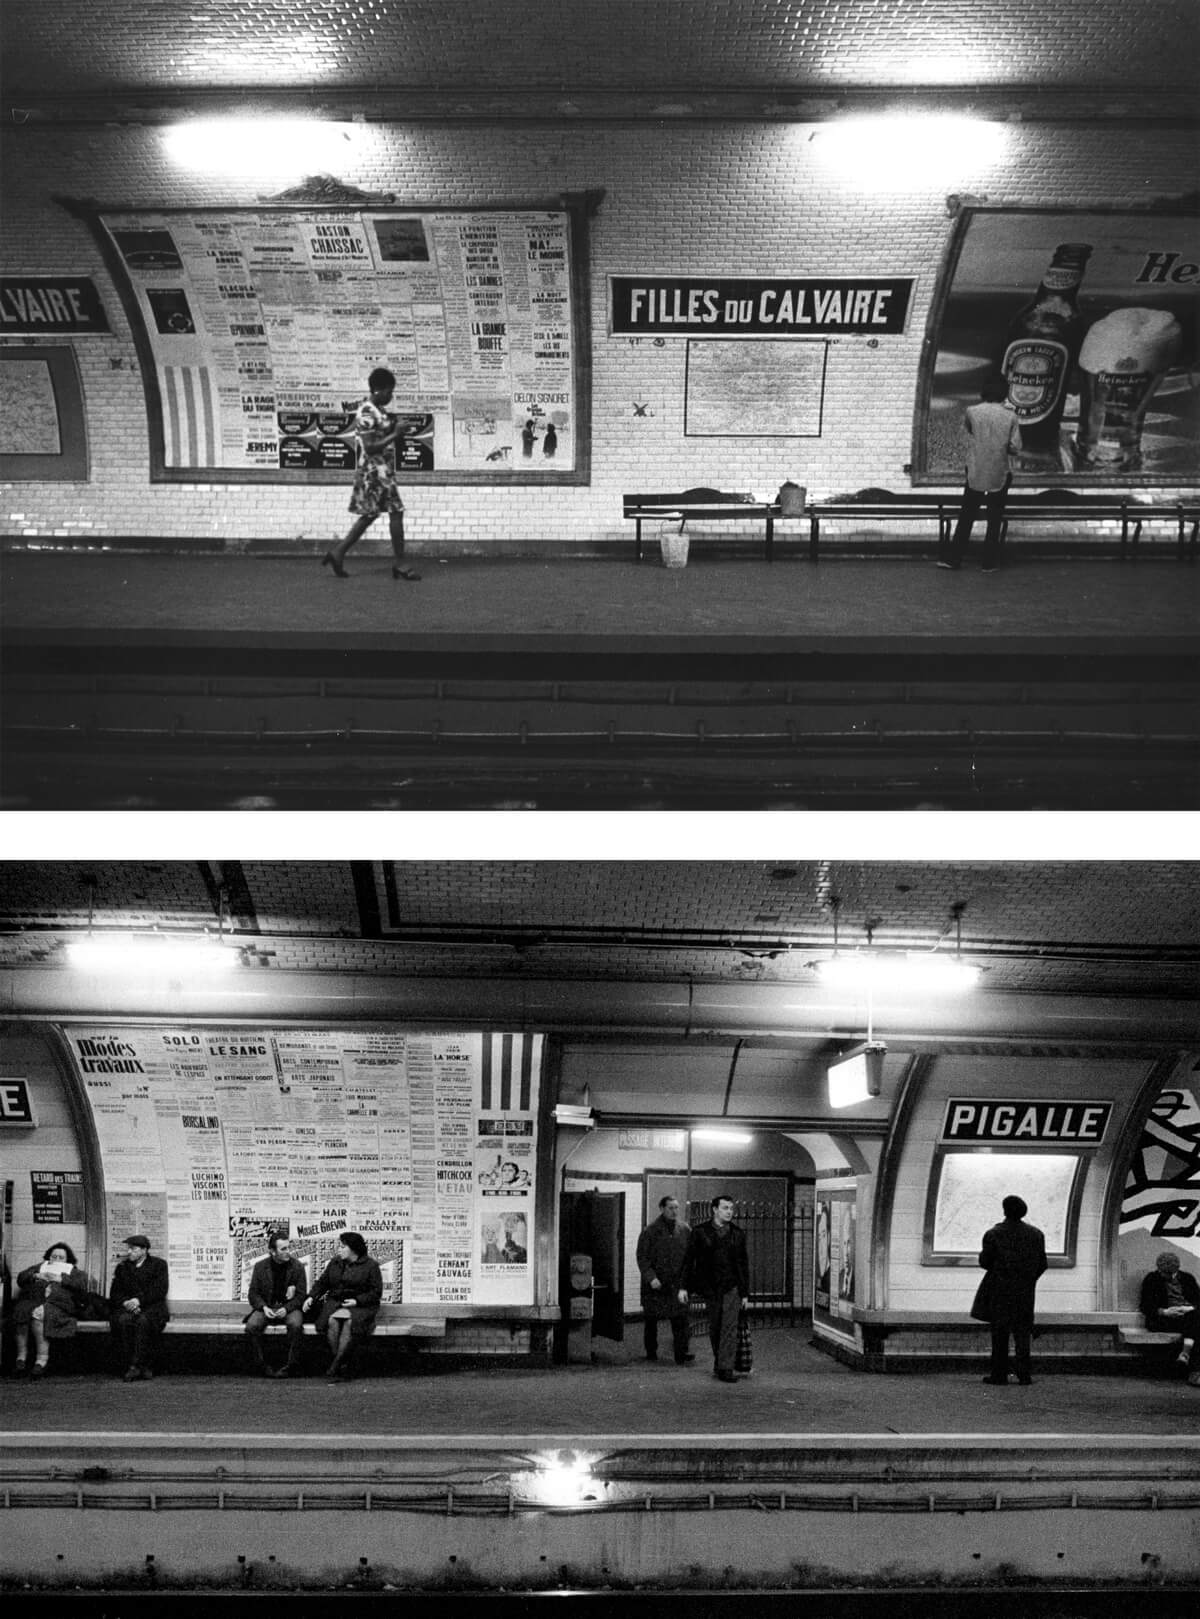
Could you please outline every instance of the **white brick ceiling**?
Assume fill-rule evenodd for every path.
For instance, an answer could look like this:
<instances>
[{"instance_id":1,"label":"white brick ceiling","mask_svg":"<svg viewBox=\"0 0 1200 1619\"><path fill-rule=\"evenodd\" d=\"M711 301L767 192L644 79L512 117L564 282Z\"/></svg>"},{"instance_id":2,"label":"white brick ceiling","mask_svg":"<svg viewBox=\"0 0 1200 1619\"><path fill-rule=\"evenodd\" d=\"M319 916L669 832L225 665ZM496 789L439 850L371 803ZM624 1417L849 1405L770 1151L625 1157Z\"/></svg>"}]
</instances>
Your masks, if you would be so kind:
<instances>
[{"instance_id":1,"label":"white brick ceiling","mask_svg":"<svg viewBox=\"0 0 1200 1619\"><path fill-rule=\"evenodd\" d=\"M1149 116L1157 93L1194 85L1198 7L1190 0L994 0L986 6L971 0L555 0L309 0L154 0L3 0L5 91L11 97L218 91L249 87L324 90L454 91L469 98L481 93L760 90L784 93L953 84L986 87L1058 87L1141 93Z\"/></svg>"},{"instance_id":2,"label":"white brick ceiling","mask_svg":"<svg viewBox=\"0 0 1200 1619\"><path fill-rule=\"evenodd\" d=\"M97 928L216 929L218 915L263 967L370 972L400 976L785 983L812 982L811 961L832 949L835 895L842 946L862 944L869 925L880 947L953 948L956 905L960 905L963 952L985 968L987 989L1033 993L1197 997L1200 990L1200 864L1184 862L675 862L201 862L119 863L68 861L0 864L0 964L54 963L64 934L87 927L90 896Z\"/></svg>"}]
</instances>

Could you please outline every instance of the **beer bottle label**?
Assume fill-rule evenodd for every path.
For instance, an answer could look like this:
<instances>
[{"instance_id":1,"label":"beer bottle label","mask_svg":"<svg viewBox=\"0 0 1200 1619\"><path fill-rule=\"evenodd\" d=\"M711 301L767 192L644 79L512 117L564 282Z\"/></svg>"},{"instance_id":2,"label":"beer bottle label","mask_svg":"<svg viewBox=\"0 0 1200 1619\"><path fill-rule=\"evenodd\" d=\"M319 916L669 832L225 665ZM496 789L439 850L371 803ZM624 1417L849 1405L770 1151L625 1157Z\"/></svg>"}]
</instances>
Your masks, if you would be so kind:
<instances>
[{"instance_id":1,"label":"beer bottle label","mask_svg":"<svg viewBox=\"0 0 1200 1619\"><path fill-rule=\"evenodd\" d=\"M1041 421L1053 412L1063 391L1069 359L1067 346L1053 340L1022 338L1008 344L1001 367L1009 385L1008 402L1015 412L1019 424L1028 425Z\"/></svg>"}]
</instances>

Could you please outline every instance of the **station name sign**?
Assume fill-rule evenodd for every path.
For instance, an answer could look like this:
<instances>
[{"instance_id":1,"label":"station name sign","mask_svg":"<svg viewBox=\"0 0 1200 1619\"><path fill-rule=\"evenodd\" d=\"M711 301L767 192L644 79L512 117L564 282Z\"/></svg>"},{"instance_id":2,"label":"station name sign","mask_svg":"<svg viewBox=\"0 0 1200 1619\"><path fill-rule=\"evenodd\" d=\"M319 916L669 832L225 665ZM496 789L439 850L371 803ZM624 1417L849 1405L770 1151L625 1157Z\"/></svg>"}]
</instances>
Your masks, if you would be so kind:
<instances>
[{"instance_id":1,"label":"station name sign","mask_svg":"<svg viewBox=\"0 0 1200 1619\"><path fill-rule=\"evenodd\" d=\"M1 1078L0 1083L0 1126L31 1126L36 1123L29 1086L26 1080L15 1078Z\"/></svg>"},{"instance_id":2,"label":"station name sign","mask_svg":"<svg viewBox=\"0 0 1200 1619\"><path fill-rule=\"evenodd\" d=\"M97 288L89 277L0 277L0 332L13 335L39 335L49 333L108 333L110 328Z\"/></svg>"},{"instance_id":3,"label":"station name sign","mask_svg":"<svg viewBox=\"0 0 1200 1619\"><path fill-rule=\"evenodd\" d=\"M1112 1103L1065 1101L983 1101L976 1099L950 1099L947 1104L942 1136L945 1141L984 1143L1015 1143L1048 1142L1096 1145L1102 1142L1112 1111Z\"/></svg>"},{"instance_id":4,"label":"station name sign","mask_svg":"<svg viewBox=\"0 0 1200 1619\"><path fill-rule=\"evenodd\" d=\"M710 338L852 334L876 335L904 333L914 281L903 277L798 278L610 276L610 331L613 336L664 336Z\"/></svg>"}]
</instances>

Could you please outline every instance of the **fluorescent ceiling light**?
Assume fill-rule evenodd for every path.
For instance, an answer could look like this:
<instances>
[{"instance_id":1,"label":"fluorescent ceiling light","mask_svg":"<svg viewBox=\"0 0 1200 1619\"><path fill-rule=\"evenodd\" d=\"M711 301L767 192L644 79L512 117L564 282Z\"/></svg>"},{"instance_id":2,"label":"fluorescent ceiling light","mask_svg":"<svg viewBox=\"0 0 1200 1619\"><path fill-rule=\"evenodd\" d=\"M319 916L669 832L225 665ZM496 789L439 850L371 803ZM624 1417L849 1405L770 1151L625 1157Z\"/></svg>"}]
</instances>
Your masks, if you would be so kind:
<instances>
[{"instance_id":1,"label":"fluorescent ceiling light","mask_svg":"<svg viewBox=\"0 0 1200 1619\"><path fill-rule=\"evenodd\" d=\"M920 190L928 187L979 181L992 166L1004 160L1010 133L1005 123L959 114L905 113L842 118L820 125L815 150L817 160L847 182L868 185L877 190Z\"/></svg>"},{"instance_id":2,"label":"fluorescent ceiling light","mask_svg":"<svg viewBox=\"0 0 1200 1619\"><path fill-rule=\"evenodd\" d=\"M871 952L857 952L834 956L815 964L822 981L838 987L876 992L902 991L935 993L963 991L974 986L980 976L978 967L959 958L926 951L900 954L878 954Z\"/></svg>"},{"instance_id":3,"label":"fluorescent ceiling light","mask_svg":"<svg viewBox=\"0 0 1200 1619\"><path fill-rule=\"evenodd\" d=\"M313 118L252 117L195 119L167 127L162 135L169 158L181 167L224 175L279 174L301 176L324 169L342 170L353 156L359 132L354 125Z\"/></svg>"},{"instance_id":4,"label":"fluorescent ceiling light","mask_svg":"<svg viewBox=\"0 0 1200 1619\"><path fill-rule=\"evenodd\" d=\"M881 1092L883 1064L887 1046L882 1042L869 1041L845 1053L828 1066L829 1105L834 1108L843 1108L879 1096Z\"/></svg>"},{"instance_id":5,"label":"fluorescent ceiling light","mask_svg":"<svg viewBox=\"0 0 1200 1619\"><path fill-rule=\"evenodd\" d=\"M695 1140L733 1145L748 1145L755 1139L752 1134L723 1129L716 1127L697 1127L691 1130L691 1138Z\"/></svg>"},{"instance_id":6,"label":"fluorescent ceiling light","mask_svg":"<svg viewBox=\"0 0 1200 1619\"><path fill-rule=\"evenodd\" d=\"M239 963L236 949L209 939L183 939L151 935L101 933L69 941L66 948L70 966L81 971L102 974L140 974L146 976L172 976L203 974L228 970Z\"/></svg>"}]
</instances>

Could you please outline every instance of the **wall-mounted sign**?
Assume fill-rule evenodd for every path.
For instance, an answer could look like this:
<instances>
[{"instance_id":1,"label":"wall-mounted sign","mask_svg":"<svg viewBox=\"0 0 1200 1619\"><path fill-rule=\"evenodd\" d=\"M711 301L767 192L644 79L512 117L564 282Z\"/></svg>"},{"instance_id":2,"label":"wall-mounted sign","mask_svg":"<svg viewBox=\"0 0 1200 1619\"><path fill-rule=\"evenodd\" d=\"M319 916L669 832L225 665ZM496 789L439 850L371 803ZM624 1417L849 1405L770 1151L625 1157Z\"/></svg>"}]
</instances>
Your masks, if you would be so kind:
<instances>
[{"instance_id":1,"label":"wall-mounted sign","mask_svg":"<svg viewBox=\"0 0 1200 1619\"><path fill-rule=\"evenodd\" d=\"M19 1126L33 1126L36 1122L28 1083L25 1079L5 1078L0 1080L0 1125Z\"/></svg>"},{"instance_id":2,"label":"wall-mounted sign","mask_svg":"<svg viewBox=\"0 0 1200 1619\"><path fill-rule=\"evenodd\" d=\"M947 1102L941 1140L963 1142L1028 1144L1040 1141L1094 1145L1102 1142L1112 1110L1112 1104L1099 1102L953 1099Z\"/></svg>"},{"instance_id":3,"label":"wall-mounted sign","mask_svg":"<svg viewBox=\"0 0 1200 1619\"><path fill-rule=\"evenodd\" d=\"M633 276L610 276L610 332L612 336L737 337L779 337L836 334L882 335L904 333L914 280L901 277L788 278Z\"/></svg>"},{"instance_id":4,"label":"wall-mounted sign","mask_svg":"<svg viewBox=\"0 0 1200 1619\"><path fill-rule=\"evenodd\" d=\"M70 333L108 333L110 329L97 289L89 277L66 277L24 276L0 278L0 335L41 335Z\"/></svg>"},{"instance_id":5,"label":"wall-mounted sign","mask_svg":"<svg viewBox=\"0 0 1200 1619\"><path fill-rule=\"evenodd\" d=\"M34 1224L82 1224L86 1220L82 1176L81 1171L31 1171L31 1188Z\"/></svg>"}]
</instances>

